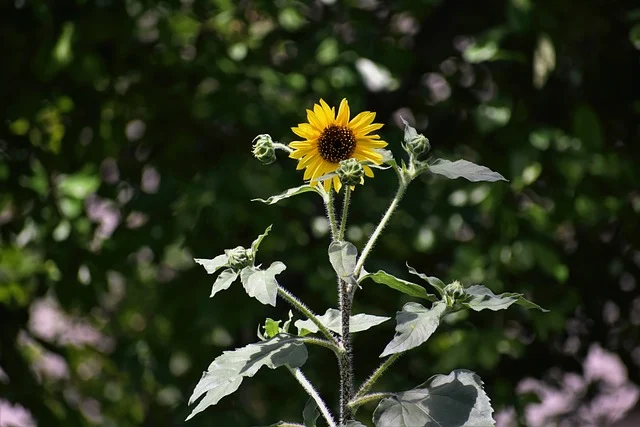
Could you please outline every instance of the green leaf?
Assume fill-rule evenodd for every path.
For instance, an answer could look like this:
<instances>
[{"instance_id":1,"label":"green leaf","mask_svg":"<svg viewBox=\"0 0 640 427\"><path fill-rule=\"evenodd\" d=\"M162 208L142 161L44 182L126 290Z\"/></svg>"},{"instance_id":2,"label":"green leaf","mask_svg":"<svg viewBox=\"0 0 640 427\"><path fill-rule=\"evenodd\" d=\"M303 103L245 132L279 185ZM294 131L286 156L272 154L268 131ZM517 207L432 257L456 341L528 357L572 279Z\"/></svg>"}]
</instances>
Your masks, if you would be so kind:
<instances>
[{"instance_id":1,"label":"green leaf","mask_svg":"<svg viewBox=\"0 0 640 427\"><path fill-rule=\"evenodd\" d=\"M215 257L214 259L193 259L196 263L201 265L204 267L208 274L213 274L219 269L227 265L228 261L228 256L223 254Z\"/></svg>"},{"instance_id":2,"label":"green leaf","mask_svg":"<svg viewBox=\"0 0 640 427\"><path fill-rule=\"evenodd\" d=\"M252 242L251 246L251 250L255 260L255 256L258 251L259 246L264 238L266 237L271 230L272 226L271 224L270 226L268 226L264 233L260 235L257 239Z\"/></svg>"},{"instance_id":3,"label":"green leaf","mask_svg":"<svg viewBox=\"0 0 640 427\"><path fill-rule=\"evenodd\" d=\"M305 427L316 427L316 422L320 414L318 408L318 406L315 400L310 397L303 410L303 422Z\"/></svg>"},{"instance_id":4,"label":"green leaf","mask_svg":"<svg viewBox=\"0 0 640 427\"><path fill-rule=\"evenodd\" d=\"M279 325L281 322L280 320L276 321L270 318L266 318L265 324L264 328L268 338L271 338L277 335L280 331Z\"/></svg>"},{"instance_id":5,"label":"green leaf","mask_svg":"<svg viewBox=\"0 0 640 427\"><path fill-rule=\"evenodd\" d=\"M280 334L270 340L258 343L250 344L244 347L231 351L226 351L213 361L196 386L189 400L189 405L193 404L197 399L204 395L204 397L194 409L187 419L188 420L208 407L216 404L224 397L236 391L242 382L244 377L253 377L258 370L264 366L273 369L286 365L296 369L300 367L307 361L307 350L300 338L286 334Z\"/></svg>"},{"instance_id":6,"label":"green leaf","mask_svg":"<svg viewBox=\"0 0 640 427\"><path fill-rule=\"evenodd\" d=\"M358 283L360 283L365 279L369 278L378 283L383 284L402 293L415 297L424 299L435 302L436 298L434 295L427 293L426 289L423 287L414 283L398 278L381 270L375 273L367 273L359 278Z\"/></svg>"},{"instance_id":7,"label":"green leaf","mask_svg":"<svg viewBox=\"0 0 640 427\"><path fill-rule=\"evenodd\" d=\"M389 317L371 315L367 314L357 314L350 317L350 332L353 333L364 331L370 328L378 325L390 319ZM332 308L329 308L324 315L317 316L317 319L326 327L330 330L339 334L341 334L341 318L340 311ZM317 333L319 329L311 320L297 320L294 324L298 329L300 335L305 335L304 330L308 333Z\"/></svg>"},{"instance_id":8,"label":"green leaf","mask_svg":"<svg viewBox=\"0 0 640 427\"><path fill-rule=\"evenodd\" d=\"M462 305L475 311L480 311L486 309L494 311L503 310L509 308L512 304L516 303L526 308L533 308L538 309L544 312L549 312L534 303L527 300L521 294L515 293L504 293L496 296L490 289L482 285L474 285L464 290L467 296L467 300L461 302Z\"/></svg>"},{"instance_id":9,"label":"green leaf","mask_svg":"<svg viewBox=\"0 0 640 427\"><path fill-rule=\"evenodd\" d=\"M255 298L259 301L264 304L276 305L277 289L278 284L274 276L285 270L286 266L282 262L276 261L266 270L262 270L257 267L245 267L241 272L241 281L248 295Z\"/></svg>"},{"instance_id":10,"label":"green leaf","mask_svg":"<svg viewBox=\"0 0 640 427\"><path fill-rule=\"evenodd\" d=\"M352 243L345 241L333 241L330 245L328 250L329 258L331 264L339 278L352 283L355 282L354 274L357 258L357 249Z\"/></svg>"},{"instance_id":11,"label":"green leaf","mask_svg":"<svg viewBox=\"0 0 640 427\"><path fill-rule=\"evenodd\" d=\"M389 355L406 351L416 347L428 340L428 339L438 327L440 320L447 310L446 303L439 301L434 303L429 310L420 304L411 302L404 305L401 311L397 312L396 318L397 324L396 329L396 333L393 339L386 347L380 357L384 357Z\"/></svg>"},{"instance_id":12,"label":"green leaf","mask_svg":"<svg viewBox=\"0 0 640 427\"><path fill-rule=\"evenodd\" d=\"M89 168L85 168L83 171L69 175L60 175L58 178L58 190L61 194L78 199L84 199L91 194L96 192L100 185L100 177Z\"/></svg>"},{"instance_id":13,"label":"green leaf","mask_svg":"<svg viewBox=\"0 0 640 427\"><path fill-rule=\"evenodd\" d=\"M220 291L228 289L233 282L237 279L238 273L228 267L227 269L223 270L217 278L213 285L210 297L211 298Z\"/></svg>"},{"instance_id":14,"label":"green leaf","mask_svg":"<svg viewBox=\"0 0 640 427\"><path fill-rule=\"evenodd\" d=\"M441 280L436 277L432 276L428 276L422 273L417 272L415 269L407 264L408 269L411 274L415 275L428 282L432 286L439 292L440 296L444 296L444 289L446 285Z\"/></svg>"},{"instance_id":15,"label":"green leaf","mask_svg":"<svg viewBox=\"0 0 640 427\"><path fill-rule=\"evenodd\" d=\"M432 427L487 427L495 425L492 415L493 411L490 401L483 388L483 383L477 374L467 370L456 370L448 375L436 375L417 388L396 394L392 397L384 399L380 402L373 415L373 420L376 427L413 427L417 426Z\"/></svg>"},{"instance_id":16,"label":"green leaf","mask_svg":"<svg viewBox=\"0 0 640 427\"><path fill-rule=\"evenodd\" d=\"M289 189L282 193L278 195L272 196L267 199L252 199L252 201L259 201L270 205L293 196L307 192L314 191L322 195L318 190L317 187L318 186L306 184L301 186Z\"/></svg>"},{"instance_id":17,"label":"green leaf","mask_svg":"<svg viewBox=\"0 0 640 427\"><path fill-rule=\"evenodd\" d=\"M409 123L402 117L400 117L404 125L404 137L403 139L405 144L409 144L412 140L418 136L416 129L409 125Z\"/></svg>"},{"instance_id":18,"label":"green leaf","mask_svg":"<svg viewBox=\"0 0 640 427\"><path fill-rule=\"evenodd\" d=\"M437 159L434 163L429 166L428 170L436 174L442 175L453 180L461 177L473 182L488 181L486 182L507 181L502 175L489 169L489 168L464 160L457 160L453 162L442 159Z\"/></svg>"}]
</instances>

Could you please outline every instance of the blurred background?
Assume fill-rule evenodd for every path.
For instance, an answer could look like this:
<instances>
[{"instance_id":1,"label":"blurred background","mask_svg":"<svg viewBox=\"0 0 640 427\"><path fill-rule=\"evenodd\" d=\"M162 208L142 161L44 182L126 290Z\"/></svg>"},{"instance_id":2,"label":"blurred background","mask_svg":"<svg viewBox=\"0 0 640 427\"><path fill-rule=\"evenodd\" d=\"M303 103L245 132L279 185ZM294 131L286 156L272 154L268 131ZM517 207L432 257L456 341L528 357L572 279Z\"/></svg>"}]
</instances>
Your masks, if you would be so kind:
<instances>
[{"instance_id":1,"label":"blurred background","mask_svg":"<svg viewBox=\"0 0 640 427\"><path fill-rule=\"evenodd\" d=\"M640 6L632 1L438 0L165 0L66 0L6 0L0 3L0 266L0 426L182 426L189 411L187 399L208 364L224 350L256 342L256 328L267 317L285 319L289 308L282 300L275 309L248 298L238 284L209 300L212 279L191 258L213 258L227 248L248 244L271 223L275 227L260 249L259 262L283 261L288 267L280 282L319 312L338 304L327 254L328 235L321 200L310 192L270 207L250 201L303 183L294 161L282 155L274 165L262 166L250 155L251 139L262 132L285 144L295 138L289 128L305 120L305 110L321 97L333 105L348 97L353 111L375 110L389 148L401 157L400 114L430 138L434 157L473 160L503 174L511 182L488 184L424 176L414 183L368 262L368 270L384 269L408 280L405 262L446 282L482 283L496 292L520 292L552 312L545 314L518 308L453 318L428 342L390 370L377 390L407 390L436 374L467 367L481 374L502 426L636 426L640 385L640 168ZM263 370L233 394L187 423L192 427L267 425L282 419L298 421L306 399L297 382L280 371ZM384 170L355 191L348 236L360 249L395 191L395 174ZM357 380L363 380L378 363L378 354L394 334L393 320L356 336ZM392 316L407 299L387 288L371 283L356 296L355 311ZM336 402L337 370L330 352L312 347L305 371L329 400ZM358 413L368 423L374 405Z\"/></svg>"}]
</instances>

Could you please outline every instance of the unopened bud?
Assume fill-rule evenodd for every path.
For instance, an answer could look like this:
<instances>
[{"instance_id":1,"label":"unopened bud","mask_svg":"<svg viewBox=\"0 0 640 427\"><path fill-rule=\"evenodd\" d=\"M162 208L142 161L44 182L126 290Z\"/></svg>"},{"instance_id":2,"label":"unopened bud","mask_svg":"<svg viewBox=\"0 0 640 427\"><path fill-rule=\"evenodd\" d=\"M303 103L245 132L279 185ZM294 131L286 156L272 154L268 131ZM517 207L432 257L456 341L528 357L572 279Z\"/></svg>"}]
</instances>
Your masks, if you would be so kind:
<instances>
[{"instance_id":1,"label":"unopened bud","mask_svg":"<svg viewBox=\"0 0 640 427\"><path fill-rule=\"evenodd\" d=\"M417 134L410 139L407 144L407 150L416 157L421 154L430 151L430 144L428 138L421 134Z\"/></svg>"},{"instance_id":2,"label":"unopened bud","mask_svg":"<svg viewBox=\"0 0 640 427\"><path fill-rule=\"evenodd\" d=\"M454 298L455 299L459 298L465 294L465 289L463 285L458 281L457 280L445 286L444 290L445 294L450 296Z\"/></svg>"},{"instance_id":3,"label":"unopened bud","mask_svg":"<svg viewBox=\"0 0 640 427\"><path fill-rule=\"evenodd\" d=\"M274 145L271 137L267 134L261 134L256 137L252 142L254 143L252 147L252 153L262 164L267 165L275 162L276 158Z\"/></svg>"},{"instance_id":4,"label":"unopened bud","mask_svg":"<svg viewBox=\"0 0 640 427\"><path fill-rule=\"evenodd\" d=\"M357 159L353 158L349 158L340 162L340 164L336 172L342 184L348 186L352 186L361 183L362 179L363 179L364 171L362 166Z\"/></svg>"},{"instance_id":5,"label":"unopened bud","mask_svg":"<svg viewBox=\"0 0 640 427\"><path fill-rule=\"evenodd\" d=\"M228 259L228 264L231 268L235 270L239 270L252 264L252 251L241 246L239 246L233 249L229 249L225 250L225 254L227 255Z\"/></svg>"}]
</instances>

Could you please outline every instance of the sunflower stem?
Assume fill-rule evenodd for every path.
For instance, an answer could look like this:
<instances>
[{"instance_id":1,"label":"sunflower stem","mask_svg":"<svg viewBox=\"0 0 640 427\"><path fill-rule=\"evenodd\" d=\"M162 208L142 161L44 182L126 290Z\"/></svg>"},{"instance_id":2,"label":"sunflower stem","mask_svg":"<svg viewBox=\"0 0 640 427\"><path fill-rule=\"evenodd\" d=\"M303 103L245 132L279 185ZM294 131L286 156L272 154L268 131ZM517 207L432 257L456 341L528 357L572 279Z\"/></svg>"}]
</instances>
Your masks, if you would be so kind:
<instances>
[{"instance_id":1,"label":"sunflower stem","mask_svg":"<svg viewBox=\"0 0 640 427\"><path fill-rule=\"evenodd\" d=\"M383 374L400 356L404 354L404 352L399 352L401 353L396 353L387 358L369 377L361 386L353 399L354 402L366 395L367 392L372 388L375 383Z\"/></svg>"},{"instance_id":2,"label":"sunflower stem","mask_svg":"<svg viewBox=\"0 0 640 427\"><path fill-rule=\"evenodd\" d=\"M329 190L328 199L325 205L327 212L328 219L329 219L332 238L332 241L335 241L337 236L337 224L334 205L335 196L334 190L332 185Z\"/></svg>"},{"instance_id":3,"label":"sunflower stem","mask_svg":"<svg viewBox=\"0 0 640 427\"><path fill-rule=\"evenodd\" d=\"M351 191L351 187L347 185L345 188L344 201L340 227L337 240L343 240L346 228L346 224L347 220L350 201Z\"/></svg>"},{"instance_id":4,"label":"sunflower stem","mask_svg":"<svg viewBox=\"0 0 640 427\"><path fill-rule=\"evenodd\" d=\"M273 144L273 148L282 150L288 153L292 153L294 150L288 146L284 144L276 142L274 142Z\"/></svg>"},{"instance_id":5,"label":"sunflower stem","mask_svg":"<svg viewBox=\"0 0 640 427\"><path fill-rule=\"evenodd\" d=\"M341 343L344 351L339 357L340 379L340 423L345 425L352 416L351 408L348 405L352 398L354 393L353 376L353 357L350 327L350 322L352 303L351 293L346 281L338 279L339 295L339 302L341 317Z\"/></svg>"},{"instance_id":6,"label":"sunflower stem","mask_svg":"<svg viewBox=\"0 0 640 427\"><path fill-rule=\"evenodd\" d=\"M314 313L303 303L286 289L279 284L277 289L278 293L282 298L286 300L297 310L304 315L310 320L318 327L320 331L327 339L338 347L339 347L339 343L331 332L322 324Z\"/></svg>"},{"instance_id":7,"label":"sunflower stem","mask_svg":"<svg viewBox=\"0 0 640 427\"><path fill-rule=\"evenodd\" d=\"M354 272L355 277L358 277L362 269L367 258L380 235L398 206L406 190L408 183L403 180L401 180L395 196L381 220L366 244L356 264ZM355 292L356 286L354 286L351 293Z\"/></svg>"},{"instance_id":8,"label":"sunflower stem","mask_svg":"<svg viewBox=\"0 0 640 427\"><path fill-rule=\"evenodd\" d=\"M315 389L311 382L307 379L300 369L296 368L295 369L287 366L289 370L300 384L303 388L316 403L318 406L318 408L330 427L336 427L336 423L325 402L324 401Z\"/></svg>"}]
</instances>

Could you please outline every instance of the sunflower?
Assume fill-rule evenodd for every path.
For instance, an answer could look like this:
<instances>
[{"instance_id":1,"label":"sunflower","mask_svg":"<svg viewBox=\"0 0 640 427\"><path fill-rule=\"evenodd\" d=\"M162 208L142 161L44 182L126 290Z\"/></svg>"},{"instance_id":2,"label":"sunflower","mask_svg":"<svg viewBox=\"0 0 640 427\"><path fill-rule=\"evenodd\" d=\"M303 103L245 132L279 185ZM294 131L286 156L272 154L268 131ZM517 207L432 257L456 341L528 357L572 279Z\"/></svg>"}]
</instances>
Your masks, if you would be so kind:
<instances>
[{"instance_id":1,"label":"sunflower","mask_svg":"<svg viewBox=\"0 0 640 427\"><path fill-rule=\"evenodd\" d=\"M375 113L367 111L360 113L350 120L350 109L346 99L342 99L336 116L335 107L330 107L324 100L320 99L320 104L314 104L313 111L306 109L308 123L303 123L291 128L293 132L305 140L292 142L288 145L295 150L288 156L298 160L297 170L305 168L304 179L310 180L312 185L319 184L318 178L333 172L339 167L340 161L352 158L362 161L369 161L377 165L382 164L383 156L375 150L385 147L387 143L380 139L380 135L370 133L379 129L384 125L372 122L375 118ZM333 186L337 192L341 189L341 181L335 176L322 182L327 192ZM365 175L373 178L373 172L369 166L363 165Z\"/></svg>"}]
</instances>

